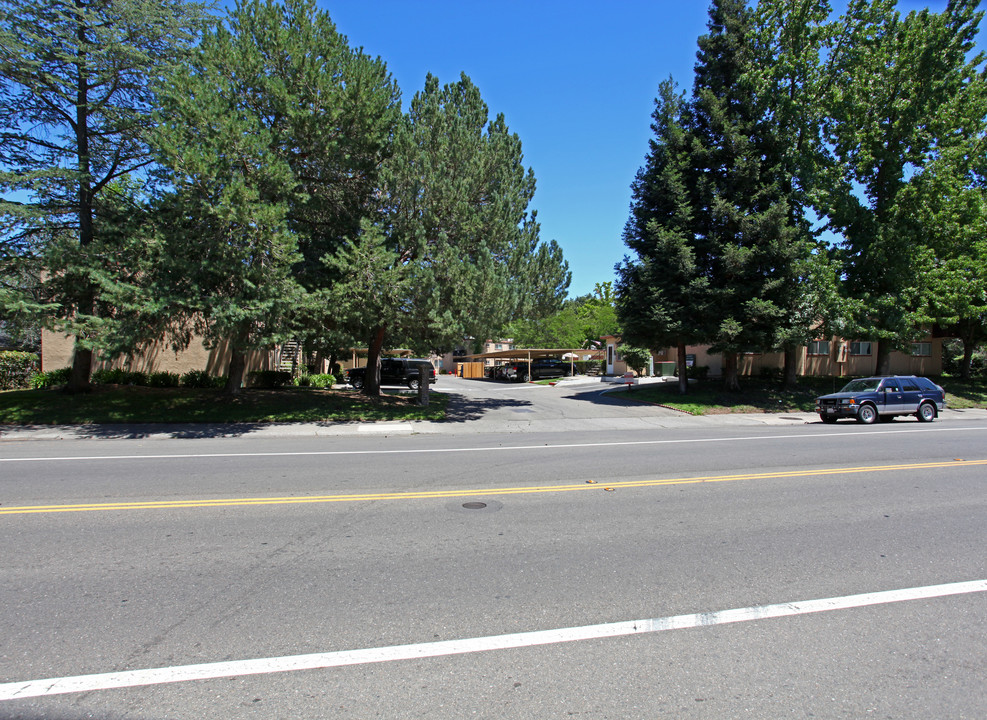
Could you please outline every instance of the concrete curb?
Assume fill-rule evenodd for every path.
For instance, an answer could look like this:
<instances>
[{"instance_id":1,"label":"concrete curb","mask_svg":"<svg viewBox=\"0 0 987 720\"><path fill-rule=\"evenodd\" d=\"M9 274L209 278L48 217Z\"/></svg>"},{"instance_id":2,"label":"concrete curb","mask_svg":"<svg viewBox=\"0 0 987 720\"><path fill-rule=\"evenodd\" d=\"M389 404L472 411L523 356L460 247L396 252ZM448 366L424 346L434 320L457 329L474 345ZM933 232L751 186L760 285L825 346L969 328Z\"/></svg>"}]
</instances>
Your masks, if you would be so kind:
<instances>
[{"instance_id":1,"label":"concrete curb","mask_svg":"<svg viewBox=\"0 0 987 720\"><path fill-rule=\"evenodd\" d=\"M744 413L698 416L677 413L672 416L660 416L557 420L517 420L510 422L486 422L482 419L463 422L430 422L426 421L363 423L250 423L224 425L210 424L176 424L1 427L0 442L35 441L73 439L185 439L235 437L277 438L284 437L406 436L416 434L436 435L545 433L611 430L618 431L729 427L788 426L802 426L806 424L822 424L815 413ZM987 420L987 409L952 410L947 408L936 422L946 422ZM826 427L854 427L857 423L842 421L839 425Z\"/></svg>"}]
</instances>

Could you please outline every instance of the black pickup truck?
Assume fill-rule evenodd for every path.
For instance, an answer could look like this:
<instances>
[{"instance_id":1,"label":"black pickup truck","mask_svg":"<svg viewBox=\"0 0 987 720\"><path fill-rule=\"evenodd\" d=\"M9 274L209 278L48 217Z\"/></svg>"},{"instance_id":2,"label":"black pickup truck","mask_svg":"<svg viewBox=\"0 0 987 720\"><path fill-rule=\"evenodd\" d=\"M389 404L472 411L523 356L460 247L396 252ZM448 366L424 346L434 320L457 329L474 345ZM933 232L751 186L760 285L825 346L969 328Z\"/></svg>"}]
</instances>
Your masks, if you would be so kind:
<instances>
[{"instance_id":1,"label":"black pickup truck","mask_svg":"<svg viewBox=\"0 0 987 720\"><path fill-rule=\"evenodd\" d=\"M380 385L404 385L413 390L417 390L419 386L419 368L425 365L429 378L429 382L433 384L437 381L434 367L429 360L408 358L381 358ZM347 380L352 387L359 389L363 387L366 367L353 368L346 371Z\"/></svg>"}]
</instances>

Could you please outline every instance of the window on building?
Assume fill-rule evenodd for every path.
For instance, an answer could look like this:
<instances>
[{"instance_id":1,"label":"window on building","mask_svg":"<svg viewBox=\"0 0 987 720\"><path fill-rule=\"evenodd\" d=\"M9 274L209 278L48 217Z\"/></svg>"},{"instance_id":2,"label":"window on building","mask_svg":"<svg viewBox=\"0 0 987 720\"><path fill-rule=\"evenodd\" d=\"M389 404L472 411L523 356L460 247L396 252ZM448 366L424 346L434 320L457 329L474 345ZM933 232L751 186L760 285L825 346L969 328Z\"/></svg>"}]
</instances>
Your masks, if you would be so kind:
<instances>
[{"instance_id":1,"label":"window on building","mask_svg":"<svg viewBox=\"0 0 987 720\"><path fill-rule=\"evenodd\" d=\"M830 342L823 340L816 340L810 342L808 346L808 355L830 355Z\"/></svg>"},{"instance_id":2,"label":"window on building","mask_svg":"<svg viewBox=\"0 0 987 720\"><path fill-rule=\"evenodd\" d=\"M918 343L912 343L911 348L911 354L915 356L930 357L932 354L931 343L927 342L920 342Z\"/></svg>"},{"instance_id":3,"label":"window on building","mask_svg":"<svg viewBox=\"0 0 987 720\"><path fill-rule=\"evenodd\" d=\"M872 342L851 342L849 345L849 354L852 356L868 356L872 355Z\"/></svg>"},{"instance_id":4,"label":"window on building","mask_svg":"<svg viewBox=\"0 0 987 720\"><path fill-rule=\"evenodd\" d=\"M497 343L496 345L495 343L495 350L499 351L503 349L503 347L501 343Z\"/></svg>"}]
</instances>

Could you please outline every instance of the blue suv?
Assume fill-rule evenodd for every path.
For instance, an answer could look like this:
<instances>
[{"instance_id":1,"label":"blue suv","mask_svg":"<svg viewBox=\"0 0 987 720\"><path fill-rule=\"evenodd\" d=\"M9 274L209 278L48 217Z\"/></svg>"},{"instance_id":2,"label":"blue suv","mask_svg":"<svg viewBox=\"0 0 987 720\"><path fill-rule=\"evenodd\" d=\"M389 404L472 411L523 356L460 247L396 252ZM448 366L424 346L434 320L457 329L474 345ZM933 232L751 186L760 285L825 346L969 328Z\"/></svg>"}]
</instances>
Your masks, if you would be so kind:
<instances>
[{"instance_id":1,"label":"blue suv","mask_svg":"<svg viewBox=\"0 0 987 720\"><path fill-rule=\"evenodd\" d=\"M869 424L879 421L889 421L900 415L915 415L920 422L932 422L946 406L946 398L944 389L927 378L912 376L881 376L853 380L836 393L825 395L816 399L816 410L824 423L833 423L840 418L855 418L858 422Z\"/></svg>"}]
</instances>

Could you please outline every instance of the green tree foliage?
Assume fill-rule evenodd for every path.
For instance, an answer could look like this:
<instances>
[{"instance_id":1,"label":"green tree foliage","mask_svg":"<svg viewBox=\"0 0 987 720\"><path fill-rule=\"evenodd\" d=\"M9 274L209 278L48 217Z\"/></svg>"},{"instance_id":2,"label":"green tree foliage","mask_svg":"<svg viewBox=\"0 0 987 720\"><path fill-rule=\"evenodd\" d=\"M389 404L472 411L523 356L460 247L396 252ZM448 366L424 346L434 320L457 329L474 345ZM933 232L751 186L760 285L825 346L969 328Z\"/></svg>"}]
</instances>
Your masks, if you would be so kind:
<instances>
[{"instance_id":1,"label":"green tree foliage","mask_svg":"<svg viewBox=\"0 0 987 720\"><path fill-rule=\"evenodd\" d=\"M333 343L326 326L336 322L324 288L343 273L333 261L345 237L358 234L361 218L371 211L370 202L397 114L397 91L382 62L350 49L327 15L310 0L288 0L283 4L253 0L239 3L227 22L206 34L195 59L172 76L162 92L162 125L155 139L175 192L162 206L164 225L159 294L169 299L161 307L172 321L171 336L180 344L188 342L191 329L203 335L210 346L228 345L231 352L228 392L237 392L242 383L246 351L269 347L297 334Z\"/></svg>"},{"instance_id":2,"label":"green tree foliage","mask_svg":"<svg viewBox=\"0 0 987 720\"><path fill-rule=\"evenodd\" d=\"M798 359L801 349L821 332L844 332L846 311L839 297L839 268L828 245L818 239L811 222L811 196L824 156L820 133L822 103L825 81L820 55L827 35L831 8L828 0L759 0L753 12L751 46L752 61L745 72L759 106L762 121L774 139L775 163L774 181L788 206L788 224L792 232L789 242L787 292L780 293L777 299L784 311L775 324L775 347L785 352L784 383L790 387L797 383Z\"/></svg>"},{"instance_id":3,"label":"green tree foliage","mask_svg":"<svg viewBox=\"0 0 987 720\"><path fill-rule=\"evenodd\" d=\"M980 132L953 147L941 151L936 159L901 192L901 204L907 213L911 229L909 236L915 240L909 252L926 259L919 280L924 299L918 315L922 321L960 339L963 349L960 371L963 378L970 378L972 360L977 346L987 341L987 189L984 172L987 153L984 134Z\"/></svg>"},{"instance_id":4,"label":"green tree foliage","mask_svg":"<svg viewBox=\"0 0 987 720\"><path fill-rule=\"evenodd\" d=\"M543 317L533 316L514 321L505 329L503 336L512 338L517 346L533 348L598 348L602 337L620 334L616 312L613 284L609 282L597 283L592 294L566 300L559 311Z\"/></svg>"},{"instance_id":5,"label":"green tree foliage","mask_svg":"<svg viewBox=\"0 0 987 720\"><path fill-rule=\"evenodd\" d=\"M706 342L712 336L709 278L701 269L710 259L696 255L703 250L694 242L694 201L690 194L692 167L689 161L690 136L684 125L685 98L677 92L673 80L661 83L652 118L653 136L648 154L633 183L631 213L624 230L624 242L636 255L635 259L627 258L618 266L617 296L616 303L622 339L647 348L674 346L678 349L679 392L687 392L685 364L687 344Z\"/></svg>"},{"instance_id":6,"label":"green tree foliage","mask_svg":"<svg viewBox=\"0 0 987 720\"><path fill-rule=\"evenodd\" d=\"M841 247L846 276L843 288L855 305L855 334L877 342L876 372L888 372L890 352L914 339L924 300L921 278L929 272L932 258L913 251L907 208L902 205L904 191L952 137L969 135L983 119L967 111L978 107L963 98L976 90L981 57L969 59L981 15L978 0L951 0L941 14L922 9L901 18L894 0L853 0L831 30L827 50L826 91L822 98L824 138L829 158L817 189L820 210L845 240Z\"/></svg>"},{"instance_id":7,"label":"green tree foliage","mask_svg":"<svg viewBox=\"0 0 987 720\"><path fill-rule=\"evenodd\" d=\"M356 241L378 258L394 260L395 273L383 275L389 288L400 265L402 295L367 299L365 308L336 302L337 311L349 314L347 322L364 326L368 344L368 367L377 368L386 337L394 344L421 349L463 342L464 338L486 337L501 329L509 320L527 312L556 308L569 283L569 272L556 243L539 243L537 220L527 209L535 189L534 174L524 168L520 139L509 130L502 114L491 120L478 88L464 75L455 83L443 86L430 74L422 91L416 94L395 138L394 153L382 169L380 201L383 214L378 233L387 241L380 245L377 236ZM364 393L379 394L378 372L368 373ZM360 269L355 267L343 287L358 281Z\"/></svg>"},{"instance_id":8,"label":"green tree foliage","mask_svg":"<svg viewBox=\"0 0 987 720\"><path fill-rule=\"evenodd\" d=\"M771 102L781 86L803 83L802 76L788 79L780 72L772 76L762 67L783 53L778 34L764 28L759 35L754 16L743 0L714 0L709 11L708 34L701 36L692 95L688 101L677 95L671 82L662 85L653 116L655 136L646 163L635 180L631 217L625 230L625 242L638 256L620 267L620 314L627 340L652 347L676 344L680 360L680 390L685 392L684 351L686 343L709 342L713 351L723 353L727 387L737 389L737 354L747 350L766 351L792 341L779 328L794 329L800 301L800 280L814 248L796 182L796 143L805 137L798 132L793 110L776 111Z\"/></svg>"},{"instance_id":9,"label":"green tree foliage","mask_svg":"<svg viewBox=\"0 0 987 720\"><path fill-rule=\"evenodd\" d=\"M712 351L724 353L724 376L728 389L737 389L737 354L749 350L765 351L777 345L777 328L793 304L795 267L803 248L785 184L789 182L791 168L786 165L786 139L768 113L764 97L758 94L752 70L760 59L755 52L753 16L743 0L715 0L710 7L709 33L700 39L689 125L692 137L690 160L695 176L694 227L699 256L710 259L701 269L709 279L712 317L719 323L712 338Z\"/></svg>"},{"instance_id":10,"label":"green tree foliage","mask_svg":"<svg viewBox=\"0 0 987 720\"><path fill-rule=\"evenodd\" d=\"M120 203L107 197L116 182L127 176L141 177L152 158L146 141L155 101L152 82L181 61L202 19L202 6L180 0L56 0L40 3L33 0L0 0L0 178L2 227L0 262L16 264L14 272L45 270L45 280L35 300L20 294L15 298L7 286L0 300L20 312L45 312L52 327L77 337L70 390L89 389L93 354L113 328L114 291L119 285L118 270L138 265L128 255L134 245L121 242L126 235L113 229Z\"/></svg>"}]
</instances>

